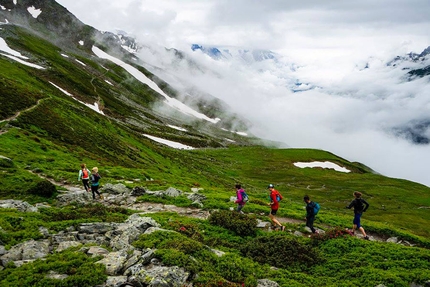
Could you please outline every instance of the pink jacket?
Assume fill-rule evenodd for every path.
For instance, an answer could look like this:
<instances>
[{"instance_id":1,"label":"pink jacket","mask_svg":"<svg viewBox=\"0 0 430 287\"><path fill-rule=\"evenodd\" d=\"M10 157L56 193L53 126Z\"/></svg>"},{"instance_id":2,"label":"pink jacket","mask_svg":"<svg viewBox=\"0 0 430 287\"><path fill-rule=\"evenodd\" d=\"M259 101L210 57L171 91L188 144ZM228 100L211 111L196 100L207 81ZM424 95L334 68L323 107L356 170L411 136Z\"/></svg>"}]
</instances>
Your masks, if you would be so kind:
<instances>
[{"instance_id":1,"label":"pink jacket","mask_svg":"<svg viewBox=\"0 0 430 287\"><path fill-rule=\"evenodd\" d=\"M243 194L244 190L242 189L238 189L236 195L237 193L237 200L234 202L241 205L245 205L247 203L243 202L242 192Z\"/></svg>"}]
</instances>

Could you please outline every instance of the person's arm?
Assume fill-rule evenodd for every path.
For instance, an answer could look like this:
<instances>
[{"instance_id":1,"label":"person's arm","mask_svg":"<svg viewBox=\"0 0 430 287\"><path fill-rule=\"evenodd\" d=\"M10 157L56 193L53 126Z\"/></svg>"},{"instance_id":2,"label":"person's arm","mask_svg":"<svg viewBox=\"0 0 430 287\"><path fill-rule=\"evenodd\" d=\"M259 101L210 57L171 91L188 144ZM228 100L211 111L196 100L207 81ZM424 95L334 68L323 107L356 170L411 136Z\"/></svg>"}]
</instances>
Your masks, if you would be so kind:
<instances>
[{"instance_id":1,"label":"person's arm","mask_svg":"<svg viewBox=\"0 0 430 287\"><path fill-rule=\"evenodd\" d=\"M276 201L276 194L272 192L271 191L269 198L270 196L270 201L269 205L273 205Z\"/></svg>"},{"instance_id":2,"label":"person's arm","mask_svg":"<svg viewBox=\"0 0 430 287\"><path fill-rule=\"evenodd\" d=\"M354 206L355 200L355 198L352 202L351 200L351 203L347 206L344 208L350 209Z\"/></svg>"},{"instance_id":3,"label":"person's arm","mask_svg":"<svg viewBox=\"0 0 430 287\"><path fill-rule=\"evenodd\" d=\"M366 200L362 199L361 199L363 203L365 206L363 210L364 213L368 208L370 206L368 202Z\"/></svg>"},{"instance_id":4,"label":"person's arm","mask_svg":"<svg viewBox=\"0 0 430 287\"><path fill-rule=\"evenodd\" d=\"M312 208L309 203L306 205L306 218L309 218L312 214Z\"/></svg>"},{"instance_id":5,"label":"person's arm","mask_svg":"<svg viewBox=\"0 0 430 287\"><path fill-rule=\"evenodd\" d=\"M79 170L78 179L79 182L81 179L82 174L82 170Z\"/></svg>"}]
</instances>

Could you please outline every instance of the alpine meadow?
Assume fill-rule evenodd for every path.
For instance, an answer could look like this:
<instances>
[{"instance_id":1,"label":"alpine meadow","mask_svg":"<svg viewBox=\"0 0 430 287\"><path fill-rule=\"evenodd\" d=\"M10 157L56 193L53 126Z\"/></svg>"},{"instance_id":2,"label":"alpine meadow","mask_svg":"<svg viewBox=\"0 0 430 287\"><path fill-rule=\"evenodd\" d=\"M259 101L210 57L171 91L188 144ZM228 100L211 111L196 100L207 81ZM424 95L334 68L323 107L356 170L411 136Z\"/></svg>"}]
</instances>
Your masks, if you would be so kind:
<instances>
[{"instance_id":1,"label":"alpine meadow","mask_svg":"<svg viewBox=\"0 0 430 287\"><path fill-rule=\"evenodd\" d=\"M217 97L196 90L185 96L155 73L146 69L139 58L129 50L137 45L133 38L109 32L101 32L83 23L55 0L0 0L0 286L56 286L60 287L87 286L184 287L247 286L258 287L293 286L430 286L430 187L411 181L387 177L374 171L365 163L351 162L329 151L300 148L283 148L280 143L255 137L248 130L250 123ZM359 231L351 232L354 211L344 208L353 200L353 191L360 191L371 207L362 216L362 224L371 240L364 240ZM92 198L91 192L86 192L77 176L82 162L90 169L98 167L101 197ZM271 183L283 195L277 218L287 228L282 232L273 228L268 217L270 210L267 186ZM314 224L319 233L312 234L306 226L304 195L322 206ZM235 211L236 184L241 184L250 198L240 213ZM301 168L297 163L333 163L348 172L322 166ZM179 50L170 49L177 60L197 65Z\"/></svg>"}]
</instances>

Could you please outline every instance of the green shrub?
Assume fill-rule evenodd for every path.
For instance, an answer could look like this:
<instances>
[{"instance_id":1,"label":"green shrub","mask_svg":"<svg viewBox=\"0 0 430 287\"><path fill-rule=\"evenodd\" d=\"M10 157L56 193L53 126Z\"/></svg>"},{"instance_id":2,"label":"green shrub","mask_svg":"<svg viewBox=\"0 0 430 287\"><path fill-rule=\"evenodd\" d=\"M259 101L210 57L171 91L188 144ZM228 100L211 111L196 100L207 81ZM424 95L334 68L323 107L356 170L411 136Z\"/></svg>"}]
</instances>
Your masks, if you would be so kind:
<instances>
[{"instance_id":1,"label":"green shrub","mask_svg":"<svg viewBox=\"0 0 430 287\"><path fill-rule=\"evenodd\" d=\"M241 236L255 236L257 231L257 220L255 216L250 216L246 215L233 211L226 211L222 210L222 211L213 212L209 218L209 222L214 225L220 226L230 230Z\"/></svg>"},{"instance_id":2,"label":"green shrub","mask_svg":"<svg viewBox=\"0 0 430 287\"><path fill-rule=\"evenodd\" d=\"M272 236L262 236L248 241L240 247L240 250L243 255L256 261L262 264L269 264L280 268L284 268L292 270L300 270L302 271L322 261L322 259L317 250L312 247L299 242L296 238L289 238L281 234L279 234Z\"/></svg>"},{"instance_id":3,"label":"green shrub","mask_svg":"<svg viewBox=\"0 0 430 287\"><path fill-rule=\"evenodd\" d=\"M173 221L168 223L171 228L179 232L180 233L185 235L197 241L202 242L203 242L203 236L200 231L198 225L193 223L182 223L178 221Z\"/></svg>"},{"instance_id":4,"label":"green shrub","mask_svg":"<svg viewBox=\"0 0 430 287\"><path fill-rule=\"evenodd\" d=\"M105 267L100 264L93 264L100 258L92 258L82 253L67 250L67 251L47 256L46 260L37 260L31 263L28 263L19 268L15 268L9 265L0 273L0 286L9 287L15 286L28 287L71 287L75 286L88 287L101 284L108 278L105 274ZM46 275L51 271L61 274L69 275L68 277L60 281L59 280L46 278Z\"/></svg>"},{"instance_id":5,"label":"green shrub","mask_svg":"<svg viewBox=\"0 0 430 287\"><path fill-rule=\"evenodd\" d=\"M312 234L311 238L315 241L313 242L316 243L324 241L341 237L349 236L353 236L352 232L351 231L341 227L336 227L328 230L324 233L316 233Z\"/></svg>"},{"instance_id":6,"label":"green shrub","mask_svg":"<svg viewBox=\"0 0 430 287\"><path fill-rule=\"evenodd\" d=\"M32 193L31 194L40 196L48 198L52 197L55 193L56 192L56 188L55 185L50 182L46 180L38 182L35 186L34 186L29 189L28 188L28 193Z\"/></svg>"},{"instance_id":7,"label":"green shrub","mask_svg":"<svg viewBox=\"0 0 430 287\"><path fill-rule=\"evenodd\" d=\"M200 272L198 278L194 279L193 286L196 287L243 287L243 284L230 282L226 280L214 272Z\"/></svg>"}]
</instances>

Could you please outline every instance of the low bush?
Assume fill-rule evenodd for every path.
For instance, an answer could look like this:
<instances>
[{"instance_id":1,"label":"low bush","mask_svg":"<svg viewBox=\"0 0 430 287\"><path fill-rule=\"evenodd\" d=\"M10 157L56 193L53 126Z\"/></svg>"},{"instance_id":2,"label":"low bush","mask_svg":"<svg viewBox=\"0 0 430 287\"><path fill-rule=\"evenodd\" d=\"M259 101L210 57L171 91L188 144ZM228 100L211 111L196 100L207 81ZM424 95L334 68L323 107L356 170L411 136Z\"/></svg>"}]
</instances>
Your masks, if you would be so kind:
<instances>
[{"instance_id":1,"label":"low bush","mask_svg":"<svg viewBox=\"0 0 430 287\"><path fill-rule=\"evenodd\" d=\"M316 264L322 262L322 258L319 254L318 251L311 246L303 244L295 238L289 238L281 234L278 234L273 236L262 236L248 241L240 247L240 251L243 255L256 261L262 264L268 264L294 271L303 271Z\"/></svg>"},{"instance_id":2,"label":"low bush","mask_svg":"<svg viewBox=\"0 0 430 287\"><path fill-rule=\"evenodd\" d=\"M105 267L100 264L93 264L100 258L93 258L79 252L69 250L56 254L50 255L44 260L38 260L24 265L19 268L15 268L8 265L0 274L0 286L9 287L7 286L36 287L71 287L75 286L88 287L103 284L107 278L105 274ZM65 279L62 280L46 278L50 272L67 275Z\"/></svg>"},{"instance_id":3,"label":"low bush","mask_svg":"<svg viewBox=\"0 0 430 287\"><path fill-rule=\"evenodd\" d=\"M28 193L48 198L52 197L56 192L56 188L55 185L50 182L46 180L36 183L36 185L28 189Z\"/></svg>"},{"instance_id":4,"label":"low bush","mask_svg":"<svg viewBox=\"0 0 430 287\"><path fill-rule=\"evenodd\" d=\"M230 230L241 236L255 236L257 231L257 220L255 216L250 216L246 215L233 211L226 211L222 210L222 211L213 212L209 218L209 222L214 225L220 226Z\"/></svg>"}]
</instances>

